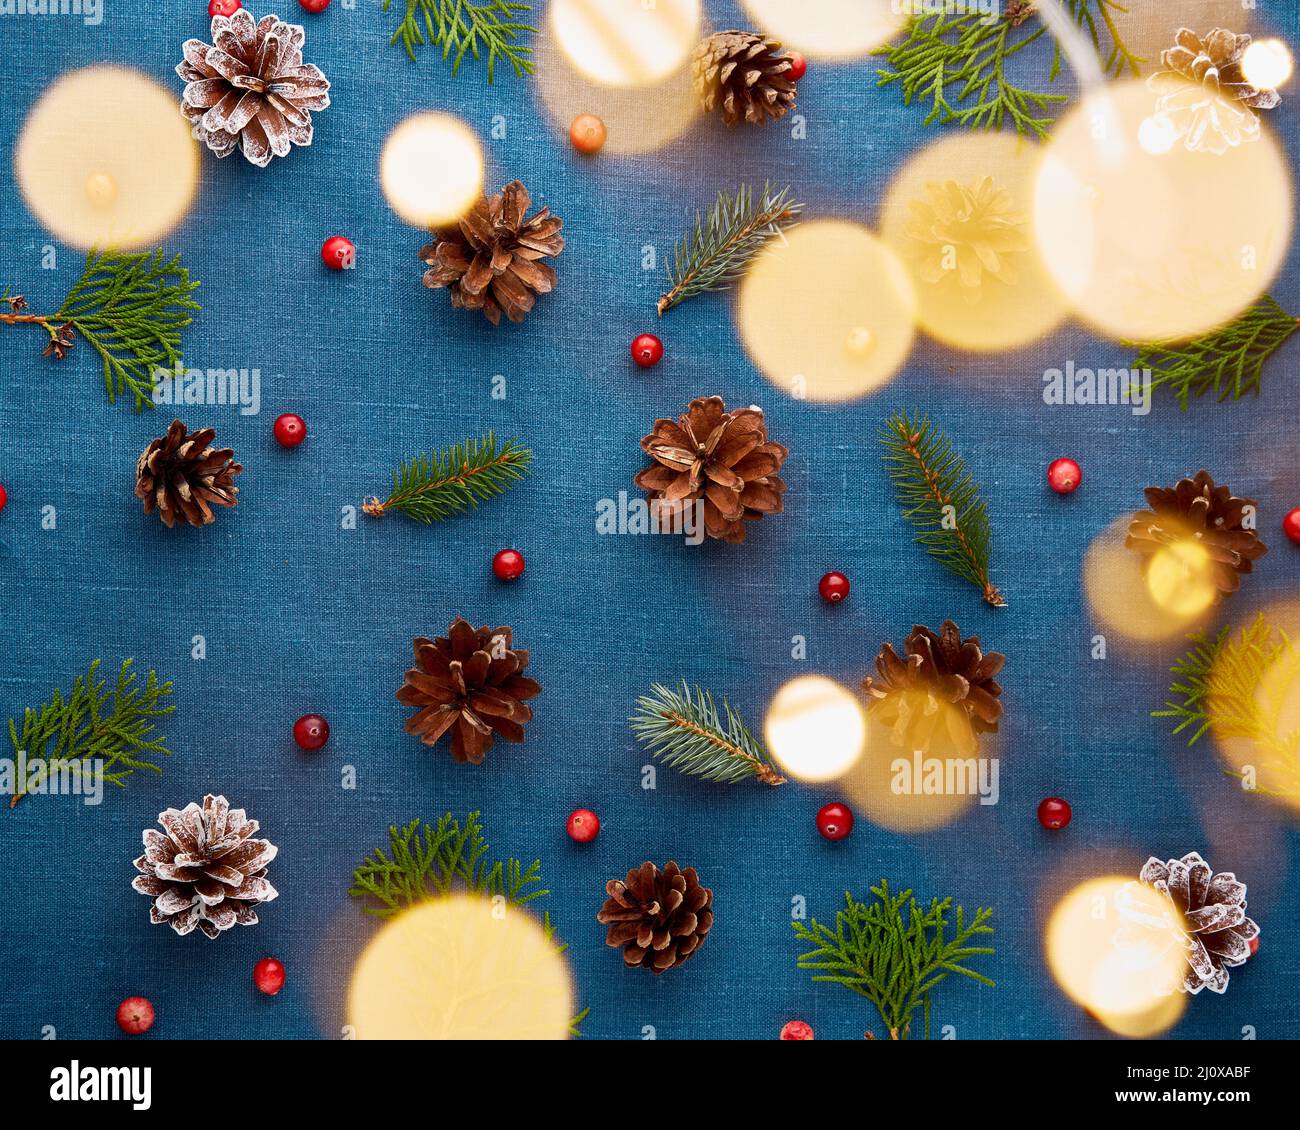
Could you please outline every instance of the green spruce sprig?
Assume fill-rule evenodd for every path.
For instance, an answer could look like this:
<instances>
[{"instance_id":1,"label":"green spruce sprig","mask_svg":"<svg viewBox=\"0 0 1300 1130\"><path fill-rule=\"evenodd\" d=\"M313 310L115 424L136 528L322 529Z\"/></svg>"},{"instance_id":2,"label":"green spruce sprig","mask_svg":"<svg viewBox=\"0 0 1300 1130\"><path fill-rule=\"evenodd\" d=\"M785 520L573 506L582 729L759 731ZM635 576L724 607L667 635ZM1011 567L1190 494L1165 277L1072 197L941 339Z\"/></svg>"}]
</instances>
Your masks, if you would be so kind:
<instances>
[{"instance_id":1,"label":"green spruce sprig","mask_svg":"<svg viewBox=\"0 0 1300 1130\"><path fill-rule=\"evenodd\" d=\"M124 659L115 686L110 690L98 673L101 660L92 661L86 675L77 677L67 698L56 688L49 702L38 708L25 709L20 728L16 718L9 719L9 733L15 754L23 753L34 772L26 780L16 781L10 807L15 806L31 785L47 780L53 766L80 777L102 771L102 779L122 788L133 771L142 769L161 774L161 766L147 758L155 754L170 756L165 737L157 734L154 720L174 712L174 705L164 700L172 694L172 682L160 682L152 669L142 686L132 669L133 659Z\"/></svg>"},{"instance_id":2,"label":"green spruce sprig","mask_svg":"<svg viewBox=\"0 0 1300 1130\"><path fill-rule=\"evenodd\" d=\"M1183 342L1125 343L1141 350L1132 366L1136 370L1152 370L1152 388L1168 388L1174 393L1181 408L1186 410L1192 397L1213 394L1216 400L1238 399L1249 393L1259 394L1263 369L1268 361L1300 327L1300 320L1289 314L1270 296L1265 295L1236 319L1199 337Z\"/></svg>"},{"instance_id":3,"label":"green spruce sprig","mask_svg":"<svg viewBox=\"0 0 1300 1130\"><path fill-rule=\"evenodd\" d=\"M363 503L364 513L378 518L389 510L395 510L421 523L428 524L474 508L481 502L501 494L525 476L532 462L532 452L513 439L499 446L495 434L490 433L480 440L471 439L443 451L414 457L394 472L393 491L386 500L369 497Z\"/></svg>"},{"instance_id":4,"label":"green spruce sprig","mask_svg":"<svg viewBox=\"0 0 1300 1130\"><path fill-rule=\"evenodd\" d=\"M390 45L401 42L411 60L416 61L415 47L428 43L442 48L442 59L452 59L452 75L456 75L467 53L479 61L481 50L487 53L487 80L492 84L498 59L508 62L518 77L534 73L531 47L522 42L526 34L535 34L538 29L521 20L521 13L530 12L532 5L514 0L405 0L405 15L390 39ZM382 10L387 13L393 0L383 0Z\"/></svg>"},{"instance_id":5,"label":"green spruce sprig","mask_svg":"<svg viewBox=\"0 0 1300 1130\"><path fill-rule=\"evenodd\" d=\"M633 733L655 758L687 774L715 782L732 783L750 778L774 786L785 783L785 779L775 772L768 753L732 706L724 698L720 710L709 692L696 686L694 693L684 680L679 691L654 683L650 695L638 698L636 713L629 719Z\"/></svg>"},{"instance_id":6,"label":"green spruce sprig","mask_svg":"<svg viewBox=\"0 0 1300 1130\"><path fill-rule=\"evenodd\" d=\"M991 537L987 508L978 487L961 456L953 448L950 438L922 414L896 413L887 420L881 434L887 470L905 518L919 529L914 540L951 572L981 588L985 601L995 607L1005 607L1006 601L989 576Z\"/></svg>"},{"instance_id":7,"label":"green spruce sprig","mask_svg":"<svg viewBox=\"0 0 1300 1130\"><path fill-rule=\"evenodd\" d=\"M376 848L354 872L349 896L362 900L367 915L388 919L421 902L461 890L488 898L502 896L510 906L522 907L551 893L542 887L539 859L525 866L517 857L492 858L490 846L484 837L479 812L474 811L462 823L449 812L440 817L435 827L417 818L404 827L390 826L388 852ZM571 1035L581 1035L577 1027L590 1010L585 1008L570 1022ZM555 941L555 932L547 913L541 922L547 938ZM564 952L568 945L556 941L558 952Z\"/></svg>"},{"instance_id":8,"label":"green spruce sprig","mask_svg":"<svg viewBox=\"0 0 1300 1130\"><path fill-rule=\"evenodd\" d=\"M747 265L771 238L794 226L805 206L796 201L789 187L777 190L766 182L759 197L750 186L741 186L733 193L720 192L707 218L697 210L694 230L677 243L672 264L668 268L669 289L658 299L657 309L660 315L689 298L702 293L727 289L741 278Z\"/></svg>"},{"instance_id":9,"label":"green spruce sprig","mask_svg":"<svg viewBox=\"0 0 1300 1130\"><path fill-rule=\"evenodd\" d=\"M798 968L815 971L813 981L838 983L873 1002L891 1040L909 1039L915 1012L922 1011L925 1039L930 1037L931 992L950 975L963 976L992 988L995 982L965 965L971 957L994 954L993 947L969 944L973 939L993 933L991 908L978 909L969 920L963 906L954 907L952 898L933 899L923 912L909 889L896 896L890 894L888 883L883 879L878 887L871 887L875 902L859 902L847 891L845 908L837 912L834 929L815 920L791 922L797 938L815 947L798 958Z\"/></svg>"},{"instance_id":10,"label":"green spruce sprig","mask_svg":"<svg viewBox=\"0 0 1300 1130\"><path fill-rule=\"evenodd\" d=\"M127 392L134 398L135 411L154 406L152 398L157 370L172 370L181 359L181 331L201 307L191 296L200 284L192 280L177 254L167 260L161 247L152 252L130 253L90 250L82 274L56 313L47 315L27 314L25 299L6 290L0 299L9 312L0 314L0 325L34 324L43 328L49 336L43 354L62 361L80 335L102 360L105 388L111 403Z\"/></svg>"}]
</instances>

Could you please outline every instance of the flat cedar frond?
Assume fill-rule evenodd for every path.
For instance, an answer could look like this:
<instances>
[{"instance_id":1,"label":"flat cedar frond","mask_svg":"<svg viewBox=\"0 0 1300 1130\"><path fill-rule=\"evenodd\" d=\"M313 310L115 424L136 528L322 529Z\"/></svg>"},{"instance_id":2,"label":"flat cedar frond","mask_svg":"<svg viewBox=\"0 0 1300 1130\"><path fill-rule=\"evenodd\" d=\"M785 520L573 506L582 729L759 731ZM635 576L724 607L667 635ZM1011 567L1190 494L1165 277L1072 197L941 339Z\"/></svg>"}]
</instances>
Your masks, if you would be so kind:
<instances>
[{"instance_id":1,"label":"flat cedar frond","mask_svg":"<svg viewBox=\"0 0 1300 1130\"><path fill-rule=\"evenodd\" d=\"M378 518L389 509L396 510L419 522L427 524L458 514L502 493L525 475L532 462L532 452L512 438L500 447L494 434L490 433L481 440L470 439L447 450L413 458L394 472L393 491L387 499L370 498L363 503L363 511Z\"/></svg>"},{"instance_id":2,"label":"flat cedar frond","mask_svg":"<svg viewBox=\"0 0 1300 1130\"><path fill-rule=\"evenodd\" d=\"M1005 607L1005 600L989 578L991 536L987 508L963 459L954 451L950 439L922 413L897 412L886 421L881 436L887 470L906 519L919 529L915 541L950 571L980 587L987 602L996 607Z\"/></svg>"},{"instance_id":3,"label":"flat cedar frond","mask_svg":"<svg viewBox=\"0 0 1300 1130\"><path fill-rule=\"evenodd\" d=\"M707 218L697 211L694 230L678 242L668 273L669 289L660 297L657 307L659 314L698 294L726 289L741 278L747 265L770 239L796 224L804 205L795 201L790 187L776 191L766 182L761 196L756 197L752 187L742 186L731 194L720 192Z\"/></svg>"},{"instance_id":4,"label":"flat cedar frond","mask_svg":"<svg viewBox=\"0 0 1300 1130\"><path fill-rule=\"evenodd\" d=\"M1167 387L1174 392L1182 409L1187 410L1190 399L1212 393L1218 401L1240 398L1248 393L1259 394L1263 367L1272 356L1300 327L1300 321L1290 315L1270 296L1264 295L1255 304L1234 320L1190 341L1145 343L1125 342L1141 350L1133 365L1135 370L1151 369L1153 388Z\"/></svg>"},{"instance_id":5,"label":"flat cedar frond","mask_svg":"<svg viewBox=\"0 0 1300 1130\"><path fill-rule=\"evenodd\" d=\"M149 757L158 754L170 756L165 737L157 734L153 720L174 713L175 705L162 701L172 694L172 682L160 682L152 669L141 686L131 668L134 660L128 658L122 663L115 686L110 690L98 673L101 660L92 661L85 676L78 676L67 698L56 688L49 702L38 708L26 708L20 728L15 718L9 720L9 733L15 753L24 752L29 765L38 760L47 767L36 777L16 782L11 809L26 791L28 783L48 776L48 768L56 763L77 776L96 772L94 762L101 762L102 779L121 788L136 769L146 769L161 774L161 767Z\"/></svg>"},{"instance_id":6,"label":"flat cedar frond","mask_svg":"<svg viewBox=\"0 0 1300 1130\"><path fill-rule=\"evenodd\" d=\"M629 719L633 733L654 757L685 773L712 781L732 783L752 777L772 786L786 783L773 769L768 752L753 735L735 709L724 699L720 711L710 693L698 687L692 692L685 680L678 691L654 683L650 695L638 699L636 713Z\"/></svg>"},{"instance_id":7,"label":"flat cedar frond","mask_svg":"<svg viewBox=\"0 0 1300 1130\"><path fill-rule=\"evenodd\" d=\"M443 60L452 59L452 75L457 74L466 53L478 61L481 49L487 51L487 79L493 83L497 60L503 59L509 62L517 76L533 74L532 48L521 42L526 34L535 34L537 29L519 18L522 13L531 11L531 4L509 0L405 0L405 15L390 39L390 44L402 43L410 59L416 61L415 46L427 43L441 47ZM387 13L393 0L383 0L382 10Z\"/></svg>"},{"instance_id":8,"label":"flat cedar frond","mask_svg":"<svg viewBox=\"0 0 1300 1130\"><path fill-rule=\"evenodd\" d=\"M991 908L978 909L969 921L964 907L953 907L951 898L933 899L923 912L909 889L896 896L890 894L888 883L884 880L871 889L875 902L858 902L849 891L845 893L845 908L837 913L834 929L813 920L792 922L797 938L815 947L798 958L798 968L815 971L813 981L837 983L870 1000L876 1007L891 1039L909 1039L913 1017L918 1008L922 1011L925 1039L930 1037L931 992L952 973L993 987L994 981L966 966L968 958L995 953L992 947L969 945L973 938L993 933Z\"/></svg>"}]
</instances>

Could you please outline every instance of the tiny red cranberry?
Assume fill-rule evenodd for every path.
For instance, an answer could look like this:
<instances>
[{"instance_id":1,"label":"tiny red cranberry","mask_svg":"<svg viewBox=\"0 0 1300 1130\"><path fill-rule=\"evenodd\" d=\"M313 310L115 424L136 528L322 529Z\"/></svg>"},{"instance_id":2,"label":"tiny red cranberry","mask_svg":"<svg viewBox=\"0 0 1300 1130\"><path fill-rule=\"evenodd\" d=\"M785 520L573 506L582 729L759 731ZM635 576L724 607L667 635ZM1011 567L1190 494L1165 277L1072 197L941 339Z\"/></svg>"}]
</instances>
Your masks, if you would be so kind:
<instances>
[{"instance_id":1,"label":"tiny red cranberry","mask_svg":"<svg viewBox=\"0 0 1300 1130\"><path fill-rule=\"evenodd\" d=\"M1248 944L1250 955L1255 956L1259 949L1260 945L1260 939L1258 934L1250 940Z\"/></svg>"},{"instance_id":2,"label":"tiny red cranberry","mask_svg":"<svg viewBox=\"0 0 1300 1130\"><path fill-rule=\"evenodd\" d=\"M654 367L664 356L664 347L662 342L655 334L644 333L639 335L632 341L630 349L631 355L636 364L644 368Z\"/></svg>"},{"instance_id":3,"label":"tiny red cranberry","mask_svg":"<svg viewBox=\"0 0 1300 1130\"><path fill-rule=\"evenodd\" d=\"M330 0L299 0L300 6L309 13L318 14L322 12L329 6Z\"/></svg>"},{"instance_id":4,"label":"tiny red cranberry","mask_svg":"<svg viewBox=\"0 0 1300 1130\"><path fill-rule=\"evenodd\" d=\"M7 491L1 483L0 485L0 511L3 511L8 501Z\"/></svg>"},{"instance_id":5,"label":"tiny red cranberry","mask_svg":"<svg viewBox=\"0 0 1300 1130\"><path fill-rule=\"evenodd\" d=\"M843 574L838 572L828 572L821 578L818 588L821 596L827 603L837 603L843 600L849 595L850 587L849 579Z\"/></svg>"},{"instance_id":6,"label":"tiny red cranberry","mask_svg":"<svg viewBox=\"0 0 1300 1130\"><path fill-rule=\"evenodd\" d=\"M354 267L356 259L356 247L347 237L340 235L334 235L325 240L321 248L321 258L325 265L332 270L340 271Z\"/></svg>"},{"instance_id":7,"label":"tiny red cranberry","mask_svg":"<svg viewBox=\"0 0 1300 1130\"><path fill-rule=\"evenodd\" d=\"M792 1040L801 1041L814 1039L814 1032L811 1026L802 1020L791 1020L786 1023L781 1030L779 1039L784 1040Z\"/></svg>"},{"instance_id":8,"label":"tiny red cranberry","mask_svg":"<svg viewBox=\"0 0 1300 1130\"><path fill-rule=\"evenodd\" d=\"M493 558L492 567L495 576L500 580L506 582L513 581L522 576L525 570L525 561L523 555L515 549L505 549L498 552Z\"/></svg>"},{"instance_id":9,"label":"tiny red cranberry","mask_svg":"<svg viewBox=\"0 0 1300 1130\"><path fill-rule=\"evenodd\" d=\"M1300 506L1289 511L1285 516L1282 524L1285 535L1292 543L1300 544Z\"/></svg>"},{"instance_id":10,"label":"tiny red cranberry","mask_svg":"<svg viewBox=\"0 0 1300 1130\"><path fill-rule=\"evenodd\" d=\"M791 67L786 73L786 77L791 81L796 82L803 78L807 71L807 60L800 52L789 52L787 56L791 63Z\"/></svg>"},{"instance_id":11,"label":"tiny red cranberry","mask_svg":"<svg viewBox=\"0 0 1300 1130\"><path fill-rule=\"evenodd\" d=\"M1058 458L1051 463L1047 470L1047 480L1052 490L1059 494L1070 494L1078 488L1082 480L1082 472L1078 463L1072 459L1066 458Z\"/></svg>"},{"instance_id":12,"label":"tiny red cranberry","mask_svg":"<svg viewBox=\"0 0 1300 1130\"><path fill-rule=\"evenodd\" d=\"M316 751L323 747L328 741L330 730L327 720L318 714L309 714L298 718L293 727L294 742L302 749L308 751Z\"/></svg>"},{"instance_id":13,"label":"tiny red cranberry","mask_svg":"<svg viewBox=\"0 0 1300 1130\"><path fill-rule=\"evenodd\" d=\"M291 413L285 413L276 418L274 425L274 435L277 442L285 448L292 448L297 446L305 440L307 432L305 421L298 415Z\"/></svg>"},{"instance_id":14,"label":"tiny red cranberry","mask_svg":"<svg viewBox=\"0 0 1300 1130\"><path fill-rule=\"evenodd\" d=\"M607 139L607 129L602 119L596 115L589 113L583 113L574 118L570 127L570 142L583 155L592 155L600 151Z\"/></svg>"},{"instance_id":15,"label":"tiny red cranberry","mask_svg":"<svg viewBox=\"0 0 1300 1130\"><path fill-rule=\"evenodd\" d=\"M1066 800L1056 797L1050 797L1043 800L1038 807L1037 816L1039 823L1046 829L1055 831L1062 829L1070 823L1072 816L1072 808Z\"/></svg>"},{"instance_id":16,"label":"tiny red cranberry","mask_svg":"<svg viewBox=\"0 0 1300 1130\"><path fill-rule=\"evenodd\" d=\"M847 805L835 801L822 807L817 813L816 822L819 833L829 841L841 841L850 834L854 825L854 815Z\"/></svg>"},{"instance_id":17,"label":"tiny red cranberry","mask_svg":"<svg viewBox=\"0 0 1300 1130\"><path fill-rule=\"evenodd\" d=\"M280 991L285 982L285 969L281 962L274 958L267 957L260 960L253 969L253 980L258 990L267 995L274 996Z\"/></svg>"},{"instance_id":18,"label":"tiny red cranberry","mask_svg":"<svg viewBox=\"0 0 1300 1130\"><path fill-rule=\"evenodd\" d=\"M116 1022L122 1031L132 1035L142 1034L151 1028L155 1019L155 1011L151 1002L146 997L127 997L119 1004L116 1014Z\"/></svg>"},{"instance_id":19,"label":"tiny red cranberry","mask_svg":"<svg viewBox=\"0 0 1300 1130\"><path fill-rule=\"evenodd\" d=\"M600 821L597 815L589 809L578 809L570 814L566 823L566 831L571 839L579 843L588 843L595 839L600 829Z\"/></svg>"},{"instance_id":20,"label":"tiny red cranberry","mask_svg":"<svg viewBox=\"0 0 1300 1130\"><path fill-rule=\"evenodd\" d=\"M220 16L229 17L241 8L241 0L210 0L207 10L210 17Z\"/></svg>"}]
</instances>

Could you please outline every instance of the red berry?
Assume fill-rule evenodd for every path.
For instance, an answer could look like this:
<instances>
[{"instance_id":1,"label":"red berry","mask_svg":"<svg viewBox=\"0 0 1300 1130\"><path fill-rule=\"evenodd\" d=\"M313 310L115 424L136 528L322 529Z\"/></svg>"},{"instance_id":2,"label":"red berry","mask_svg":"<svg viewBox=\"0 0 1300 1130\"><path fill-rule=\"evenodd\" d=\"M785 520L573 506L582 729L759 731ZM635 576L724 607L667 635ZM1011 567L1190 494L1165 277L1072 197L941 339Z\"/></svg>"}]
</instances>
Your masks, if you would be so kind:
<instances>
[{"instance_id":1,"label":"red berry","mask_svg":"<svg viewBox=\"0 0 1300 1130\"><path fill-rule=\"evenodd\" d=\"M307 431L305 421L298 415L291 413L285 413L276 418L274 425L274 435L277 442L285 448L295 447L302 443L306 437Z\"/></svg>"},{"instance_id":2,"label":"red berry","mask_svg":"<svg viewBox=\"0 0 1300 1130\"><path fill-rule=\"evenodd\" d=\"M818 588L821 596L827 603L838 603L848 596L850 589L850 582L846 576L838 572L828 572L821 578Z\"/></svg>"},{"instance_id":3,"label":"red berry","mask_svg":"<svg viewBox=\"0 0 1300 1130\"><path fill-rule=\"evenodd\" d=\"M124 999L117 1008L116 1021L122 1031L132 1035L141 1034L151 1029L155 1019L155 1013L152 1003L146 998L136 996Z\"/></svg>"},{"instance_id":4,"label":"red berry","mask_svg":"<svg viewBox=\"0 0 1300 1130\"><path fill-rule=\"evenodd\" d=\"M334 235L325 240L321 248L321 259L327 267L333 270L339 271L352 268L355 264L356 251L355 246L347 237L340 235Z\"/></svg>"},{"instance_id":5,"label":"red berry","mask_svg":"<svg viewBox=\"0 0 1300 1130\"><path fill-rule=\"evenodd\" d=\"M1072 810L1070 805L1066 800L1056 797L1050 797L1043 800L1038 807L1037 812L1038 822L1047 830L1059 830L1065 827L1070 823L1072 816Z\"/></svg>"},{"instance_id":6,"label":"red berry","mask_svg":"<svg viewBox=\"0 0 1300 1130\"><path fill-rule=\"evenodd\" d=\"M1282 525L1286 537L1294 543L1300 544L1300 506L1289 511L1284 518ZM4 496L0 489L0 500ZM0 506L4 505L1 500Z\"/></svg>"},{"instance_id":7,"label":"red berry","mask_svg":"<svg viewBox=\"0 0 1300 1130\"><path fill-rule=\"evenodd\" d=\"M1260 939L1258 934L1248 942L1250 955L1253 957L1258 951L1260 946Z\"/></svg>"},{"instance_id":8,"label":"red berry","mask_svg":"<svg viewBox=\"0 0 1300 1130\"><path fill-rule=\"evenodd\" d=\"M637 336L631 344L630 350L632 358L640 367L647 368L654 366L663 358L664 348L662 341L655 335L648 333L644 333Z\"/></svg>"},{"instance_id":9,"label":"red berry","mask_svg":"<svg viewBox=\"0 0 1300 1130\"><path fill-rule=\"evenodd\" d=\"M587 843L595 839L600 829L600 821L597 815L589 809L577 809L569 815L566 825L566 830L571 839L579 843Z\"/></svg>"},{"instance_id":10,"label":"red berry","mask_svg":"<svg viewBox=\"0 0 1300 1130\"><path fill-rule=\"evenodd\" d=\"M330 0L299 0L300 6L309 13L317 14L322 12L329 6Z\"/></svg>"},{"instance_id":11,"label":"red berry","mask_svg":"<svg viewBox=\"0 0 1300 1130\"><path fill-rule=\"evenodd\" d=\"M229 17L242 7L241 0L210 0L207 10L210 17L221 16Z\"/></svg>"},{"instance_id":12,"label":"red berry","mask_svg":"<svg viewBox=\"0 0 1300 1130\"><path fill-rule=\"evenodd\" d=\"M7 492L3 485L0 485L0 512L4 509L7 504L8 500Z\"/></svg>"},{"instance_id":13,"label":"red berry","mask_svg":"<svg viewBox=\"0 0 1300 1130\"><path fill-rule=\"evenodd\" d=\"M515 549L505 549L498 552L493 558L492 567L495 576L502 581L512 581L518 579L525 571L525 561L523 555Z\"/></svg>"},{"instance_id":14,"label":"red berry","mask_svg":"<svg viewBox=\"0 0 1300 1130\"><path fill-rule=\"evenodd\" d=\"M1069 494L1078 488L1082 480L1082 472L1078 462L1068 458L1058 458L1051 463L1047 470L1047 480L1052 490L1059 494Z\"/></svg>"},{"instance_id":15,"label":"red berry","mask_svg":"<svg viewBox=\"0 0 1300 1130\"><path fill-rule=\"evenodd\" d=\"M323 747L328 741L330 730L327 720L322 716L315 714L309 714L298 718L293 727L293 736L296 744L302 749L308 751L316 751Z\"/></svg>"},{"instance_id":16,"label":"red berry","mask_svg":"<svg viewBox=\"0 0 1300 1130\"><path fill-rule=\"evenodd\" d=\"M786 72L786 76L790 81L797 82L805 76L807 69L807 60L801 53L795 52L790 52L787 56L791 62L791 68Z\"/></svg>"},{"instance_id":17,"label":"red berry","mask_svg":"<svg viewBox=\"0 0 1300 1130\"><path fill-rule=\"evenodd\" d=\"M854 823L853 812L843 803L834 802L823 806L817 813L816 821L818 830L823 837L831 841L837 841L845 838L851 833Z\"/></svg>"},{"instance_id":18,"label":"red berry","mask_svg":"<svg viewBox=\"0 0 1300 1130\"><path fill-rule=\"evenodd\" d=\"M280 991L285 982L285 968L278 959L268 957L261 960L256 964L253 973L254 985L264 994L274 996Z\"/></svg>"},{"instance_id":19,"label":"red berry","mask_svg":"<svg viewBox=\"0 0 1300 1130\"><path fill-rule=\"evenodd\" d=\"M607 138L607 129L602 119L596 115L584 112L573 119L570 129L571 144L580 152L586 155L593 155L602 148Z\"/></svg>"},{"instance_id":20,"label":"red berry","mask_svg":"<svg viewBox=\"0 0 1300 1130\"><path fill-rule=\"evenodd\" d=\"M794 1040L801 1041L814 1039L814 1033L812 1027L802 1020L791 1020L786 1023L781 1030L779 1039L784 1040Z\"/></svg>"}]
</instances>

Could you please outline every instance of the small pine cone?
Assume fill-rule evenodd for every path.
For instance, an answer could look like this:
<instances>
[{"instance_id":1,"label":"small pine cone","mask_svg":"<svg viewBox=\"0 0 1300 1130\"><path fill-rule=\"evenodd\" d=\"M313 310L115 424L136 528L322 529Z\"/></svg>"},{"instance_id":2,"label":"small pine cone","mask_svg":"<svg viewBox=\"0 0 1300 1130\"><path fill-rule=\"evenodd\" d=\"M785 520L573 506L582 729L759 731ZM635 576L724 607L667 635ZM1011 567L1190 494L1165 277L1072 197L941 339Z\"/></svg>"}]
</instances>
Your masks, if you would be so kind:
<instances>
[{"instance_id":1,"label":"small pine cone","mask_svg":"<svg viewBox=\"0 0 1300 1130\"><path fill-rule=\"evenodd\" d=\"M648 861L630 871L624 881L610 880L606 885L607 899L597 917L597 921L608 926L606 945L623 949L625 965L647 967L657 974L684 963L704 942L712 925L712 891L700 885L695 868L680 869L675 862L667 862L662 871L652 862Z\"/></svg>"},{"instance_id":2,"label":"small pine cone","mask_svg":"<svg viewBox=\"0 0 1300 1130\"><path fill-rule=\"evenodd\" d=\"M721 398L716 396L694 399L678 420L656 419L652 433L641 440L641 448L654 462L635 476L635 483L650 494L653 505L672 510L702 501L705 532L709 537L739 544L745 540L745 522L782 512L786 486L778 473L789 452L785 446L769 440L763 411L756 407L727 411Z\"/></svg>"},{"instance_id":3,"label":"small pine cone","mask_svg":"<svg viewBox=\"0 0 1300 1130\"><path fill-rule=\"evenodd\" d=\"M256 906L274 899L279 894L266 878L266 866L275 858L278 849L266 839L253 838L259 827L257 820L247 820L243 809L231 809L225 797L208 794L201 805L190 803L183 810L167 809L157 817L164 832L146 828L142 836L146 852L132 862L140 873L132 882L133 889L153 899L150 915L153 924L167 923L180 935L190 934L197 926L209 939L237 925L257 924Z\"/></svg>"},{"instance_id":4,"label":"small pine cone","mask_svg":"<svg viewBox=\"0 0 1300 1130\"><path fill-rule=\"evenodd\" d=\"M176 66L176 73L186 81L181 111L193 125L193 135L221 159L231 154L240 143L246 160L263 168L275 157L286 157L294 145L310 146L313 135L311 112L329 107L329 82L317 66L303 64L304 29L269 14L256 23L246 7L229 16L215 15L210 25L211 45L192 38L183 44L184 61Z\"/></svg>"},{"instance_id":5,"label":"small pine cone","mask_svg":"<svg viewBox=\"0 0 1300 1130\"><path fill-rule=\"evenodd\" d=\"M446 637L414 639L413 644L417 666L408 670L396 697L403 705L420 708L404 725L407 732L419 736L425 745L434 746L448 730L452 730L452 758L459 763L481 764L497 735L510 742L523 742L523 724L532 719L532 711L525 703L543 689L535 680L521 674L530 660L528 651L512 649L512 635L510 627L473 629L468 622L457 616Z\"/></svg>"},{"instance_id":6,"label":"small pine cone","mask_svg":"<svg viewBox=\"0 0 1300 1130\"><path fill-rule=\"evenodd\" d=\"M736 127L742 120L763 126L769 118L775 122L796 107L796 86L786 75L794 67L790 57L779 53L782 44L769 38L744 31L731 30L714 33L697 47L693 59L693 70L696 89L706 111L713 112L720 107L727 127Z\"/></svg>"},{"instance_id":7,"label":"small pine cone","mask_svg":"<svg viewBox=\"0 0 1300 1130\"><path fill-rule=\"evenodd\" d=\"M516 179L491 198L484 198L456 225L438 231L436 242L423 247L419 256L429 268L422 277L426 288L449 288L453 308L479 309L493 325L499 325L502 310L511 322L522 322L535 305L537 295L552 292L557 282L555 270L541 259L558 256L566 244L560 232L564 222L545 208L528 217L532 199L523 184Z\"/></svg>"},{"instance_id":8,"label":"small pine cone","mask_svg":"<svg viewBox=\"0 0 1300 1130\"><path fill-rule=\"evenodd\" d=\"M215 522L212 506L233 507L237 504L238 489L233 480L244 468L233 460L233 450L210 447L216 431L210 428L190 433L181 421L175 420L164 436L151 442L142 453L137 463L135 492L147 514L157 511L162 522L171 529L178 519L184 524L199 526Z\"/></svg>"},{"instance_id":9,"label":"small pine cone","mask_svg":"<svg viewBox=\"0 0 1300 1130\"><path fill-rule=\"evenodd\" d=\"M1254 562L1268 551L1255 529L1242 527L1248 513L1254 514L1258 507L1254 500L1234 497L1226 486L1217 486L1207 471L1201 469L1194 478L1181 480L1172 488L1149 487L1144 492L1150 509L1137 512L1130 523L1125 545L1145 555L1152 555L1168 545L1190 541L1201 546L1208 555L1216 587L1221 593L1230 594L1239 588L1241 575L1252 573Z\"/></svg>"},{"instance_id":10,"label":"small pine cone","mask_svg":"<svg viewBox=\"0 0 1300 1130\"><path fill-rule=\"evenodd\" d=\"M1215 28L1202 39L1186 27L1176 33L1175 46L1162 51L1161 60L1166 69L1153 76L1153 82L1161 86L1171 79L1178 79L1207 88L1209 93L1256 110L1275 108L1281 100L1277 90L1256 87L1246 78L1242 68L1242 60L1253 39L1249 34L1237 35L1225 29Z\"/></svg>"}]
</instances>

